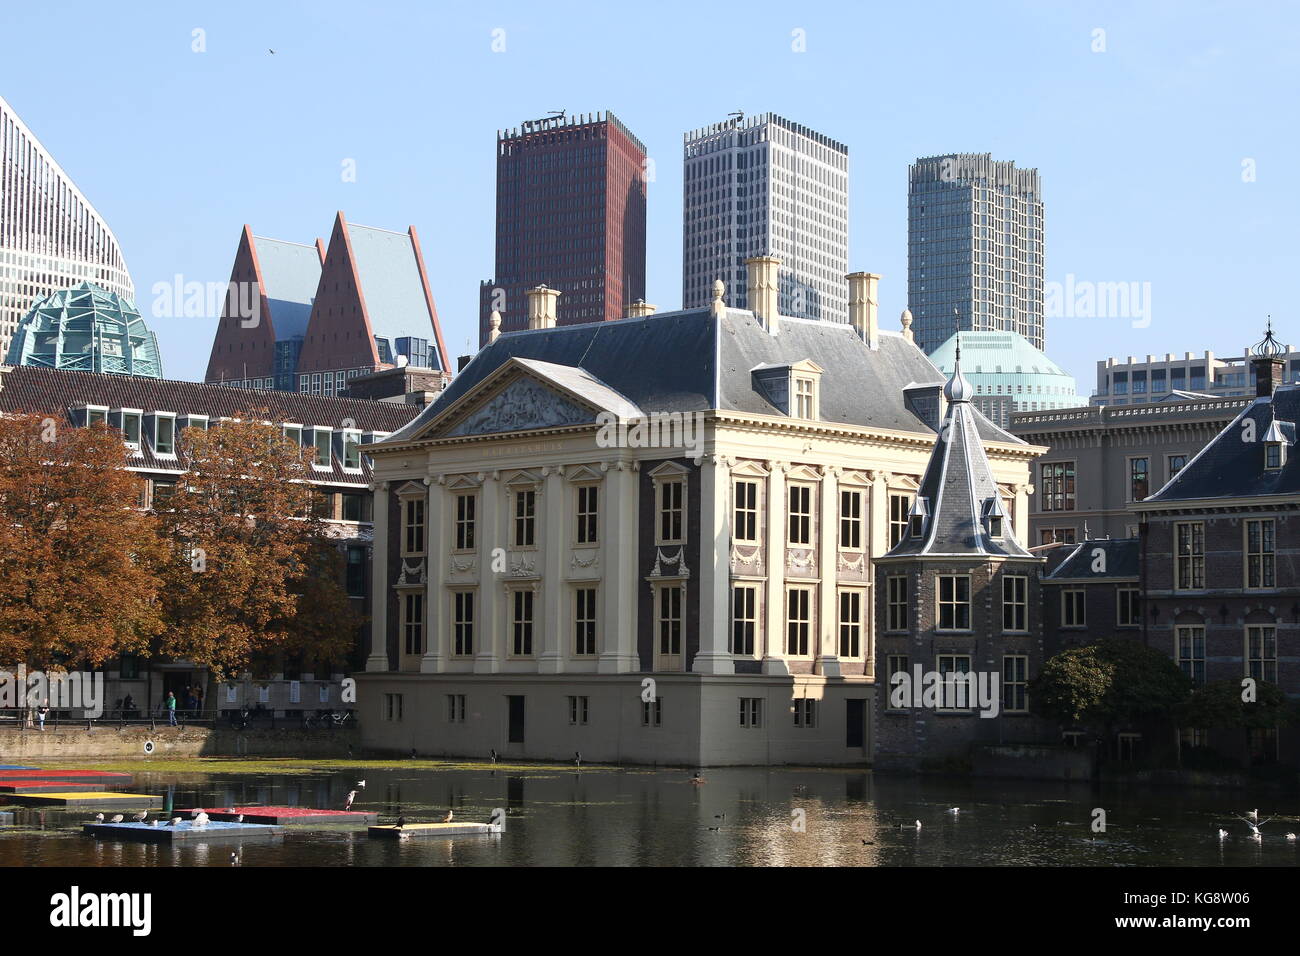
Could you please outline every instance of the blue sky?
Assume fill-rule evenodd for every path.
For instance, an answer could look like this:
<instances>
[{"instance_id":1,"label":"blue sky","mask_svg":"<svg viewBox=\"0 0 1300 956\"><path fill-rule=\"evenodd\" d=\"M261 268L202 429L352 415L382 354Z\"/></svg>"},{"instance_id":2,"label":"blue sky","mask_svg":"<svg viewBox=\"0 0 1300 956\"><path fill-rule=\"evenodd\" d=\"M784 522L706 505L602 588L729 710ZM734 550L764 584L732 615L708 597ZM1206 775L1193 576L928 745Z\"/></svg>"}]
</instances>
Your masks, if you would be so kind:
<instances>
[{"instance_id":1,"label":"blue sky","mask_svg":"<svg viewBox=\"0 0 1300 956\"><path fill-rule=\"evenodd\" d=\"M1150 283L1150 322L1070 316L1048 320L1046 351L1091 391L1098 358L1206 349L1229 355L1256 341L1269 312L1284 341L1300 343L1297 309L1300 7L1250 3L1049 4L1045 3L495 3L171 2L9 4L0 15L0 91L96 206L119 237L146 317L159 281L226 282L244 222L261 235L307 242L328 235L336 209L355 222L399 230L417 226L449 350L459 355L476 342L477 282L493 275L494 133L551 110L614 110L647 146L657 174L649 190L648 299L664 310L681 305L681 134L737 111L776 111L850 146L850 267L882 273L881 308L885 328L895 328L906 299L906 170L914 157L952 151L987 152L1043 173L1047 281ZM168 377L201 379L216 323L209 317L153 318ZM342 163L355 159L356 182L343 182ZM207 52L192 51L194 29L203 29ZM504 30L505 52L491 49L496 29Z\"/></svg>"}]
</instances>

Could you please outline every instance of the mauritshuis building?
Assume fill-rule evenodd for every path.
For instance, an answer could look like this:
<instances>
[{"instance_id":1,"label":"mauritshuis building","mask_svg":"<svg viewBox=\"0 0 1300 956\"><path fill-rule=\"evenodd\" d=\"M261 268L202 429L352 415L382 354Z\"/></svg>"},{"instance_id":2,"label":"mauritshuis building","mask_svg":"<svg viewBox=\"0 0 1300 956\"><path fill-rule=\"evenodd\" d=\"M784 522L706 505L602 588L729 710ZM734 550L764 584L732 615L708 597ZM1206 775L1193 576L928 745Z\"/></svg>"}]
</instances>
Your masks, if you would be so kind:
<instances>
[{"instance_id":1,"label":"mauritshuis building","mask_svg":"<svg viewBox=\"0 0 1300 956\"><path fill-rule=\"evenodd\" d=\"M320 239L309 245L255 236L247 224L243 229L231 273L230 286L216 332L204 381L255 389L290 391L326 396L346 394L353 380L402 366L448 373L449 367L439 319L415 228L398 232L350 223L338 212L328 245Z\"/></svg>"},{"instance_id":2,"label":"mauritshuis building","mask_svg":"<svg viewBox=\"0 0 1300 956\"><path fill-rule=\"evenodd\" d=\"M13 334L34 303L59 290L89 282L129 304L134 300L134 288L115 236L101 216L6 101L0 98L0 354L7 354Z\"/></svg>"},{"instance_id":3,"label":"mauritshuis building","mask_svg":"<svg viewBox=\"0 0 1300 956\"><path fill-rule=\"evenodd\" d=\"M556 310L560 326L622 319L629 305L644 298L646 278L646 148L612 112L571 116L560 114L524 122L519 128L498 132L496 147L496 217L494 278L480 284L480 345L488 341L494 311L500 319L500 331L514 331L528 327L527 291L542 284L561 293Z\"/></svg>"},{"instance_id":4,"label":"mauritshuis building","mask_svg":"<svg viewBox=\"0 0 1300 956\"><path fill-rule=\"evenodd\" d=\"M784 316L847 322L849 309L843 278L848 264L848 147L824 135L772 113L747 118L740 116L687 133L684 138L683 305L688 309L708 306L716 279L725 282L728 307L749 308L745 260L770 254L780 260L777 303Z\"/></svg>"},{"instance_id":5,"label":"mauritshuis building","mask_svg":"<svg viewBox=\"0 0 1300 956\"><path fill-rule=\"evenodd\" d=\"M365 745L407 752L549 758L697 764L860 763L871 754L880 600L873 561L903 539L945 415L944 382L907 333L879 329L874 274L849 276L849 324L784 317L777 308L777 260L758 256L747 263L751 311L729 308L721 281L709 306L597 324L558 326L550 290L534 290L531 329L495 335L438 399L408 426L374 445L376 591L367 672L357 679ZM962 403L966 441L985 447L985 480L1010 533L1026 516L1030 461L1042 450L1015 439Z\"/></svg>"},{"instance_id":6,"label":"mauritshuis building","mask_svg":"<svg viewBox=\"0 0 1300 956\"><path fill-rule=\"evenodd\" d=\"M917 344L930 354L956 331L1010 331L1023 337L1036 349L1045 350L1043 212L1041 179L1036 169L1017 169L1014 162L993 160L990 154L955 153L918 159L909 169L908 218L908 304L914 319Z\"/></svg>"}]
</instances>

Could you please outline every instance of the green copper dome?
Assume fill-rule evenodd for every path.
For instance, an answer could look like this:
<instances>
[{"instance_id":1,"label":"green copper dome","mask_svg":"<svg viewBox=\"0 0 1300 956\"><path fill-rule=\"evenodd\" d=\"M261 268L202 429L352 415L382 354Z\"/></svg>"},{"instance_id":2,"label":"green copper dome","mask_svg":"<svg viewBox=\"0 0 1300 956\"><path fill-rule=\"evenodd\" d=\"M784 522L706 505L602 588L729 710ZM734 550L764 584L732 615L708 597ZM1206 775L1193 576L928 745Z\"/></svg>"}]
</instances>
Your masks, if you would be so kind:
<instances>
[{"instance_id":1,"label":"green copper dome","mask_svg":"<svg viewBox=\"0 0 1300 956\"><path fill-rule=\"evenodd\" d=\"M155 335L146 326L140 314L129 300L91 283L84 282L76 286L60 290L37 302L22 321L12 339L6 361L8 365L22 365L162 378L162 364Z\"/></svg>"},{"instance_id":2,"label":"green copper dome","mask_svg":"<svg viewBox=\"0 0 1300 956\"><path fill-rule=\"evenodd\" d=\"M1020 334L1006 331L962 331L960 335L960 371L973 388L976 398L988 396L1009 396L1018 410L1027 410L1077 406L1087 403L1076 395L1075 380ZM951 376L956 364L957 338L954 334L928 357L944 375Z\"/></svg>"}]
</instances>

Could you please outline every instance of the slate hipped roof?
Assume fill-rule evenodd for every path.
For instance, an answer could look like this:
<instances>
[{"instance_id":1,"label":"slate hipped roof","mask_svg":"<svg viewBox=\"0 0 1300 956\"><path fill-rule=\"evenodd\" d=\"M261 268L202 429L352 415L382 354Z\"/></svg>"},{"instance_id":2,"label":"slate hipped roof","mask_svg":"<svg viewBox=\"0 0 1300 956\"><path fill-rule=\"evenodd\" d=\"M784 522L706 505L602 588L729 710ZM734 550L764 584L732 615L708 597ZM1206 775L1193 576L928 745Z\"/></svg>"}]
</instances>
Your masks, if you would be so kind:
<instances>
[{"instance_id":1,"label":"slate hipped roof","mask_svg":"<svg viewBox=\"0 0 1300 956\"><path fill-rule=\"evenodd\" d=\"M907 386L930 385L936 394L942 378L922 352L898 332L879 332L879 349L870 349L851 325L782 317L774 336L749 311L728 309L716 318L708 308L655 314L645 318L504 333L481 350L419 418L387 441L409 439L515 357L579 370L648 414L658 412L731 411L787 418L786 412L774 405L753 374L756 368L811 360L820 370L820 422L933 434L935 429L906 397ZM971 409L971 428L985 441L1025 444Z\"/></svg>"},{"instance_id":2,"label":"slate hipped roof","mask_svg":"<svg viewBox=\"0 0 1300 956\"><path fill-rule=\"evenodd\" d=\"M1289 495L1300 495L1300 456L1296 452L1295 422L1300 421L1300 385L1280 386L1272 395L1255 399L1169 482L1138 505L1150 503L1158 504L1200 500ZM1271 470L1265 468L1265 453L1271 428L1276 424L1273 434L1286 439L1282 468Z\"/></svg>"},{"instance_id":3,"label":"slate hipped roof","mask_svg":"<svg viewBox=\"0 0 1300 956\"><path fill-rule=\"evenodd\" d=\"M1117 539L1095 539L1081 541L1043 580L1049 582L1097 580L1104 581L1119 578L1137 579L1139 575L1139 539L1135 538ZM1103 559L1098 561L1098 551Z\"/></svg>"},{"instance_id":4,"label":"slate hipped roof","mask_svg":"<svg viewBox=\"0 0 1300 956\"><path fill-rule=\"evenodd\" d=\"M998 486L987 460L980 429L981 421L987 422L971 404L974 389L961 371L960 349L958 345L952 376L943 390L949 404L940 433L916 494L913 514L920 516L921 534L912 534L915 521L909 520L909 527L900 542L883 557L952 556L975 557L990 556L1035 558L1016 541L1010 518L1002 508ZM989 514L1000 516L1003 534L995 538L990 532Z\"/></svg>"}]
</instances>

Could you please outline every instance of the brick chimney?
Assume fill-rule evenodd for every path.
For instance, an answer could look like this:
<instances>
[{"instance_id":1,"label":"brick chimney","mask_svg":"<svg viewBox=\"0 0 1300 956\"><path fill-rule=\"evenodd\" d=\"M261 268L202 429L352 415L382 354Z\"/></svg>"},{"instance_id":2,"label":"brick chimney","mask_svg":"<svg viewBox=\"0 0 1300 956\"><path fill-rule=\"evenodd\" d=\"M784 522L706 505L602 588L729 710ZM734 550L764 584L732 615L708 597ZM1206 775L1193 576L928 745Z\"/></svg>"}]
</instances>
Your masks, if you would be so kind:
<instances>
[{"instance_id":1,"label":"brick chimney","mask_svg":"<svg viewBox=\"0 0 1300 956\"><path fill-rule=\"evenodd\" d=\"M540 285L527 291L528 301L528 329L545 329L557 327L557 300L561 293L557 290L549 289L544 285Z\"/></svg>"},{"instance_id":2,"label":"brick chimney","mask_svg":"<svg viewBox=\"0 0 1300 956\"><path fill-rule=\"evenodd\" d=\"M776 335L779 331L778 296L779 289L778 276L780 260L771 256L757 256L745 260L747 272L747 296L749 308L770 334Z\"/></svg>"},{"instance_id":3,"label":"brick chimney","mask_svg":"<svg viewBox=\"0 0 1300 956\"><path fill-rule=\"evenodd\" d=\"M861 339L873 349L877 349L879 344L878 307L878 285L881 275L862 272L856 272L845 276L849 283L848 296L849 320Z\"/></svg>"},{"instance_id":4,"label":"brick chimney","mask_svg":"<svg viewBox=\"0 0 1300 956\"><path fill-rule=\"evenodd\" d=\"M657 306L647 303L642 299L639 299L627 305L625 311L625 318L643 318L651 315L656 311Z\"/></svg>"}]
</instances>

